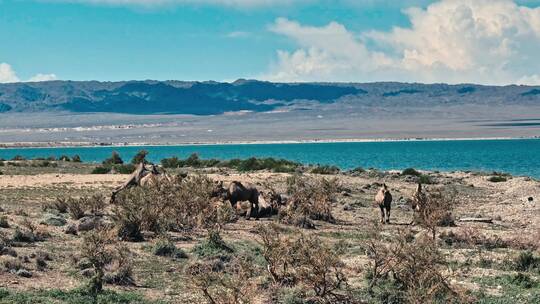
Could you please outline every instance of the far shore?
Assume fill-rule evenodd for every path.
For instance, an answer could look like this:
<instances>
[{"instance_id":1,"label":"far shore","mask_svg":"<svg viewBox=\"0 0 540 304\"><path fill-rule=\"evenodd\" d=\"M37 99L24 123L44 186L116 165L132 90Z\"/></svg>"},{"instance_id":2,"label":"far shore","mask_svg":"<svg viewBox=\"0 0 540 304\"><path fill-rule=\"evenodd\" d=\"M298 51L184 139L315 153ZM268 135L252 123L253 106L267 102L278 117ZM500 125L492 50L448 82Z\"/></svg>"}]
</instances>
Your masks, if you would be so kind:
<instances>
[{"instance_id":1,"label":"far shore","mask_svg":"<svg viewBox=\"0 0 540 304\"><path fill-rule=\"evenodd\" d=\"M217 145L236 145L291 144L320 143L359 143L382 142L398 142L421 141L463 141L486 140L512 140L535 139L540 139L540 136L531 136L529 137L474 137L452 138L376 138L358 139L354 138L348 139L318 139L296 140L276 140L254 141L226 141L204 142L190 142L158 143L142 142L138 143L134 142L133 143L81 142L22 142L0 143L0 149L29 148L66 148L89 147L128 147L151 146L194 146Z\"/></svg>"}]
</instances>

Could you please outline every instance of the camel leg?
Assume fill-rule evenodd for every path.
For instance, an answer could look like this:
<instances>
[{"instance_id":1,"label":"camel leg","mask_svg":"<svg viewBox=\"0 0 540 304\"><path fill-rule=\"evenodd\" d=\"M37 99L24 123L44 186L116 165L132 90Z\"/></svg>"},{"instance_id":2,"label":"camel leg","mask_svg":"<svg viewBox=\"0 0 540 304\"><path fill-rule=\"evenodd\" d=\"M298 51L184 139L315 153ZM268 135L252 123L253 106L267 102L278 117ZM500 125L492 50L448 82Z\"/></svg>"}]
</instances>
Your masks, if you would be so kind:
<instances>
[{"instance_id":1,"label":"camel leg","mask_svg":"<svg viewBox=\"0 0 540 304\"><path fill-rule=\"evenodd\" d=\"M390 223L390 216L391 208L389 207L387 208L386 209L386 223Z\"/></svg>"},{"instance_id":2,"label":"camel leg","mask_svg":"<svg viewBox=\"0 0 540 304\"><path fill-rule=\"evenodd\" d=\"M385 221L385 210L383 206L382 205L378 206L380 207L381 215L381 223L383 223L384 225Z\"/></svg>"},{"instance_id":3,"label":"camel leg","mask_svg":"<svg viewBox=\"0 0 540 304\"><path fill-rule=\"evenodd\" d=\"M251 207L251 212L255 212L255 219L258 220L259 218L259 207L258 200L254 201L256 202L249 204L253 207Z\"/></svg>"}]
</instances>

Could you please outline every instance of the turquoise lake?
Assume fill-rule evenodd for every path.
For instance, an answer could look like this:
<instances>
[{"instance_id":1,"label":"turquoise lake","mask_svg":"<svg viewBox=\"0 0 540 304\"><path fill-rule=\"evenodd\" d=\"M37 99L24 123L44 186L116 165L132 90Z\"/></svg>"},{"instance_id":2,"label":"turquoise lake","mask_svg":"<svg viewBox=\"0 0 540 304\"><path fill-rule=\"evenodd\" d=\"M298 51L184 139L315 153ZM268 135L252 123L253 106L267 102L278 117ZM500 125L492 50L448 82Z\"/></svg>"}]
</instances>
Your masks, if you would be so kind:
<instances>
[{"instance_id":1,"label":"turquoise lake","mask_svg":"<svg viewBox=\"0 0 540 304\"><path fill-rule=\"evenodd\" d=\"M540 178L540 139L516 139L514 140L467 140L445 141L405 141L383 142L326 143L270 144L228 145L199 145L112 147L43 148L0 149L0 158L10 159L16 155L21 155L30 158L78 154L84 162L99 162L110 156L112 151L117 151L125 160L129 160L137 151L144 149L150 152L149 159L155 162L167 157L176 156L183 159L193 153L198 153L201 158L211 158L224 159L258 157L268 157L283 158L309 164L322 164L335 165L343 169L351 169L356 167L375 168L386 170L413 167L418 169L448 171L456 170L497 171Z\"/></svg>"}]
</instances>

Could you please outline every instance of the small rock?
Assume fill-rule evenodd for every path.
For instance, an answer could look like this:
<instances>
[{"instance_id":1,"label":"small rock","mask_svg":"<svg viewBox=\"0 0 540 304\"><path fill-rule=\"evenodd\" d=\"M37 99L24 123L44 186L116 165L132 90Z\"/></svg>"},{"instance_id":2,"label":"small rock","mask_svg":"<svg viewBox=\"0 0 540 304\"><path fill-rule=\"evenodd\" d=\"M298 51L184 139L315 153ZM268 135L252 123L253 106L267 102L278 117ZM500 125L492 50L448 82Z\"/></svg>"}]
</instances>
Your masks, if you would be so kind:
<instances>
[{"instance_id":1,"label":"small rock","mask_svg":"<svg viewBox=\"0 0 540 304\"><path fill-rule=\"evenodd\" d=\"M20 269L16 272L16 276L17 275L21 277L28 278L32 277L32 272L29 271L24 269Z\"/></svg>"},{"instance_id":2,"label":"small rock","mask_svg":"<svg viewBox=\"0 0 540 304\"><path fill-rule=\"evenodd\" d=\"M349 197L352 195L348 192L344 191L340 194L345 197Z\"/></svg>"},{"instance_id":3,"label":"small rock","mask_svg":"<svg viewBox=\"0 0 540 304\"><path fill-rule=\"evenodd\" d=\"M66 234L77 235L77 226L74 224L70 224L65 228L64 233Z\"/></svg>"},{"instance_id":4,"label":"small rock","mask_svg":"<svg viewBox=\"0 0 540 304\"><path fill-rule=\"evenodd\" d=\"M528 197L527 201L528 199L528 202L533 202L534 198L532 197Z\"/></svg>"},{"instance_id":5,"label":"small rock","mask_svg":"<svg viewBox=\"0 0 540 304\"><path fill-rule=\"evenodd\" d=\"M68 222L63 217L51 214L47 214L41 221L40 223L43 224L51 226L56 226L58 227L63 226Z\"/></svg>"},{"instance_id":6,"label":"small rock","mask_svg":"<svg viewBox=\"0 0 540 304\"><path fill-rule=\"evenodd\" d=\"M80 232L90 231L95 229L99 227L102 223L101 219L99 217L91 216L85 216L79 220L79 223L77 227L77 231Z\"/></svg>"},{"instance_id":7,"label":"small rock","mask_svg":"<svg viewBox=\"0 0 540 304\"><path fill-rule=\"evenodd\" d=\"M352 210L352 206L349 204L347 203L343 205L343 209L344 211L348 211Z\"/></svg>"}]
</instances>

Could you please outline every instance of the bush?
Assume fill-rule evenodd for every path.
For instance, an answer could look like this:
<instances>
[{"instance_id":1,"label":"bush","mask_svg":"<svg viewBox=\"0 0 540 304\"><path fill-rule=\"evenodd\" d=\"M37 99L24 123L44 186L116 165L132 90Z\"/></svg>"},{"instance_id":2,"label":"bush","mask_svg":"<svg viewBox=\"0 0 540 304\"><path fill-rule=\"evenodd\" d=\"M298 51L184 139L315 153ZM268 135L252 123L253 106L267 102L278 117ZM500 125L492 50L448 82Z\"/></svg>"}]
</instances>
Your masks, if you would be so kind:
<instances>
[{"instance_id":1,"label":"bush","mask_svg":"<svg viewBox=\"0 0 540 304\"><path fill-rule=\"evenodd\" d=\"M176 247L176 245L169 239L165 237L162 237L157 240L156 241L152 249L154 255L181 259L183 258L187 258L187 254L182 250Z\"/></svg>"},{"instance_id":2,"label":"bush","mask_svg":"<svg viewBox=\"0 0 540 304\"><path fill-rule=\"evenodd\" d=\"M408 176L421 176L421 173L416 170L417 169L411 168L407 168L402 171L401 175Z\"/></svg>"},{"instance_id":3,"label":"bush","mask_svg":"<svg viewBox=\"0 0 540 304\"><path fill-rule=\"evenodd\" d=\"M112 167L98 166L91 171L91 174L108 174L110 172L111 168Z\"/></svg>"},{"instance_id":4,"label":"bush","mask_svg":"<svg viewBox=\"0 0 540 304\"><path fill-rule=\"evenodd\" d=\"M229 213L224 212L224 204L212 199L215 186L214 182L205 176L191 175L186 178L169 181L163 181L158 185L151 185L145 188L133 187L119 193L113 211L114 217L119 229L119 235L122 239L131 240L141 240L142 236L140 232L144 229L160 233L168 230L187 231L197 227L206 228L221 224L231 220Z\"/></svg>"},{"instance_id":5,"label":"bush","mask_svg":"<svg viewBox=\"0 0 540 304\"><path fill-rule=\"evenodd\" d=\"M332 212L332 204L335 200L335 194L339 189L339 185L336 179L311 179L299 175L295 175L287 179L288 188L288 192L290 196L289 203L285 209L280 210L280 217L282 222L308 228L313 225L309 220L321 220L329 222L335 222Z\"/></svg>"},{"instance_id":6,"label":"bush","mask_svg":"<svg viewBox=\"0 0 540 304\"><path fill-rule=\"evenodd\" d=\"M113 165L122 164L124 163L122 159L119 154L115 151L113 151L111 157L107 159L106 159L101 163L104 165Z\"/></svg>"},{"instance_id":7,"label":"bush","mask_svg":"<svg viewBox=\"0 0 540 304\"><path fill-rule=\"evenodd\" d=\"M80 248L81 258L86 259L95 272L88 285L89 292L93 294L101 293L105 282L113 284L124 285L133 285L131 254L127 247L118 245L114 243L114 238L109 230L99 228L83 234L83 240ZM105 270L109 270L108 274Z\"/></svg>"},{"instance_id":8,"label":"bush","mask_svg":"<svg viewBox=\"0 0 540 304\"><path fill-rule=\"evenodd\" d=\"M232 253L234 250L228 245L225 242L222 238L218 230L212 230L214 229L208 231L207 238L193 248L193 252L200 257L212 257L214 256Z\"/></svg>"},{"instance_id":9,"label":"bush","mask_svg":"<svg viewBox=\"0 0 540 304\"><path fill-rule=\"evenodd\" d=\"M348 303L349 295L347 289L347 279L343 271L344 265L335 250L325 244L318 238L314 236L301 234L294 238L283 237L278 226L274 224L260 226L257 230L262 241L263 255L267 263L267 270L274 283L290 285L295 285L303 289L310 297L314 303Z\"/></svg>"},{"instance_id":10,"label":"bush","mask_svg":"<svg viewBox=\"0 0 540 304\"><path fill-rule=\"evenodd\" d=\"M141 150L132 158L131 163L132 164L136 165L142 163L140 162L147 163L146 158L149 152L145 150Z\"/></svg>"},{"instance_id":11,"label":"bush","mask_svg":"<svg viewBox=\"0 0 540 304\"><path fill-rule=\"evenodd\" d=\"M409 233L402 231L390 244L382 238L379 227L375 225L369 232L370 237L366 245L365 249L370 261L366 277L369 281L368 293L377 300L384 303L433 303L456 302L461 303L462 297L450 285L445 276L441 273L441 269L446 263L435 242L424 237L412 240L408 237Z\"/></svg>"},{"instance_id":12,"label":"bush","mask_svg":"<svg viewBox=\"0 0 540 304\"><path fill-rule=\"evenodd\" d=\"M17 227L14 231L13 234L12 239L14 242L29 243L33 243L36 239L34 234L33 231L24 231Z\"/></svg>"},{"instance_id":13,"label":"bush","mask_svg":"<svg viewBox=\"0 0 540 304\"><path fill-rule=\"evenodd\" d=\"M136 169L135 165L131 164L125 164L120 165L113 165L110 171L113 171L120 174L129 174L133 173Z\"/></svg>"},{"instance_id":14,"label":"bush","mask_svg":"<svg viewBox=\"0 0 540 304\"><path fill-rule=\"evenodd\" d=\"M507 178L503 176L492 176L488 178L488 181L496 183L499 182L506 182L507 180Z\"/></svg>"},{"instance_id":15,"label":"bush","mask_svg":"<svg viewBox=\"0 0 540 304\"><path fill-rule=\"evenodd\" d=\"M242 256L238 256L232 258L229 262L225 263L218 261L212 261L196 262L191 264L186 267L185 272L188 283L192 288L199 292L202 297L209 303L215 304L250 303L257 295L256 283L254 279L257 270L250 258Z\"/></svg>"},{"instance_id":16,"label":"bush","mask_svg":"<svg viewBox=\"0 0 540 304\"><path fill-rule=\"evenodd\" d=\"M71 160L71 158L70 157L66 155L61 155L63 156L60 156L58 160L68 162L72 161Z\"/></svg>"},{"instance_id":17,"label":"bush","mask_svg":"<svg viewBox=\"0 0 540 304\"><path fill-rule=\"evenodd\" d=\"M418 181L420 184L424 184L428 185L430 184L434 184L434 182L430 176L428 175L423 174L419 176L419 180Z\"/></svg>"},{"instance_id":18,"label":"bush","mask_svg":"<svg viewBox=\"0 0 540 304\"><path fill-rule=\"evenodd\" d=\"M75 162L80 163L81 161L81 160L80 156L76 154L77 155L73 155L72 158L72 162Z\"/></svg>"},{"instance_id":19,"label":"bush","mask_svg":"<svg viewBox=\"0 0 540 304\"><path fill-rule=\"evenodd\" d=\"M534 254L533 252L529 251L526 251L519 253L519 255L515 258L513 263L514 267L514 270L519 271L529 271L536 270L540 271L540 257L535 255Z\"/></svg>"},{"instance_id":20,"label":"bush","mask_svg":"<svg viewBox=\"0 0 540 304\"><path fill-rule=\"evenodd\" d=\"M0 228L9 228L10 226L8 221L7 216L0 216Z\"/></svg>"},{"instance_id":21,"label":"bush","mask_svg":"<svg viewBox=\"0 0 540 304\"><path fill-rule=\"evenodd\" d=\"M57 211L60 213L66 213L68 210L69 205L68 207L67 199L59 197L57 197L57 199L53 202L46 205L46 209L52 209Z\"/></svg>"},{"instance_id":22,"label":"bush","mask_svg":"<svg viewBox=\"0 0 540 304\"><path fill-rule=\"evenodd\" d=\"M318 166L314 167L311 171L311 173L315 174L332 175L337 174L341 171L340 170L338 167L334 166L322 165L324 166Z\"/></svg>"},{"instance_id":23,"label":"bush","mask_svg":"<svg viewBox=\"0 0 540 304\"><path fill-rule=\"evenodd\" d=\"M415 213L416 218L415 221L417 221L419 225L431 232L433 240L435 240L437 227L442 226L453 226L454 222L451 211L455 202L455 192L444 193L442 190L437 190L426 194L426 201L420 206L420 210Z\"/></svg>"},{"instance_id":24,"label":"bush","mask_svg":"<svg viewBox=\"0 0 540 304\"><path fill-rule=\"evenodd\" d=\"M15 161L22 161L26 160L26 158L20 155L17 155L15 156L10 160Z\"/></svg>"},{"instance_id":25,"label":"bush","mask_svg":"<svg viewBox=\"0 0 540 304\"><path fill-rule=\"evenodd\" d=\"M67 206L68 213L69 213L71 218L75 220L77 220L81 218L85 215L86 206L84 205L85 201L80 199L72 198L71 197L67 199L59 198L59 200L63 200Z\"/></svg>"}]
</instances>

